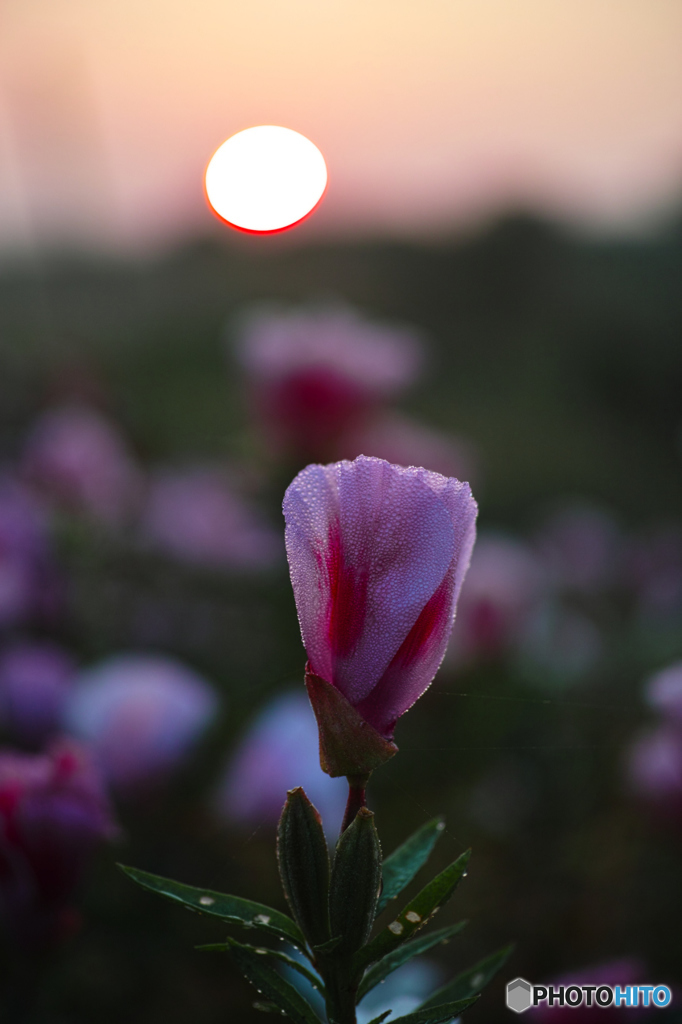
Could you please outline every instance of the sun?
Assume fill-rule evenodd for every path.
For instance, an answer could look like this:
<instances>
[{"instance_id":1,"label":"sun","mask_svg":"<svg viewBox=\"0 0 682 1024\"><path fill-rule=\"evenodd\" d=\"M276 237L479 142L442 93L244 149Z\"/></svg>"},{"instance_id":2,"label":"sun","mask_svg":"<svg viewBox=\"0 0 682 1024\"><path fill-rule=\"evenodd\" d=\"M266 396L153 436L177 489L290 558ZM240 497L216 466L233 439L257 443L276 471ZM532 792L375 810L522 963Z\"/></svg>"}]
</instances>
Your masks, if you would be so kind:
<instances>
[{"instance_id":1,"label":"sun","mask_svg":"<svg viewBox=\"0 0 682 1024\"><path fill-rule=\"evenodd\" d=\"M275 125L262 125L243 130L231 136L215 152L208 165L205 177L206 196L214 212L223 220L237 229L255 233L271 233L292 227L312 212L321 200L327 185L327 168L321 152L308 138L294 130Z\"/></svg>"}]
</instances>

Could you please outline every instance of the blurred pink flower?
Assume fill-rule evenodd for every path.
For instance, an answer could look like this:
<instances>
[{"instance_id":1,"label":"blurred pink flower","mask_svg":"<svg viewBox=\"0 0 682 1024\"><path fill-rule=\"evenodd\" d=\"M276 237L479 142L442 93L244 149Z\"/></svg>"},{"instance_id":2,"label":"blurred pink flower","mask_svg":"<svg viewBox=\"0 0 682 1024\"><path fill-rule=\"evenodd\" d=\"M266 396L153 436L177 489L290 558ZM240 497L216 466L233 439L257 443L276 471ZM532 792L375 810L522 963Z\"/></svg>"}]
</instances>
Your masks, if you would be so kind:
<instances>
[{"instance_id":1,"label":"blurred pink flower","mask_svg":"<svg viewBox=\"0 0 682 1024\"><path fill-rule=\"evenodd\" d=\"M634 956L620 959L563 975L557 979L547 983L555 987L575 985L591 985L626 986L646 982L646 970L644 964ZM556 1006L551 1007L543 1005L529 1009L533 1020L551 1022L551 1024L568 1024L573 1021L577 1024L599 1024L604 1021L640 1019L648 1011L641 1009L622 1007L603 1008L599 1006L573 1008Z\"/></svg>"},{"instance_id":2,"label":"blurred pink flower","mask_svg":"<svg viewBox=\"0 0 682 1024\"><path fill-rule=\"evenodd\" d=\"M543 594L546 580L542 565L530 547L517 540L500 535L490 534L479 537L460 599L457 618L446 660L454 664L475 658L495 658L505 653L519 642L528 614Z\"/></svg>"},{"instance_id":3,"label":"blurred pink flower","mask_svg":"<svg viewBox=\"0 0 682 1024\"><path fill-rule=\"evenodd\" d=\"M225 474L217 468L197 466L185 469L160 471L152 477L141 524L142 535L155 547L185 562L212 567L230 568L238 570L263 570L277 564L283 554L280 536L233 490Z\"/></svg>"},{"instance_id":4,"label":"blurred pink flower","mask_svg":"<svg viewBox=\"0 0 682 1024\"><path fill-rule=\"evenodd\" d=\"M0 474L0 626L13 626L36 614L49 616L54 612L59 599L59 590L56 572L51 557L45 512L31 494L11 476Z\"/></svg>"},{"instance_id":5,"label":"blurred pink flower","mask_svg":"<svg viewBox=\"0 0 682 1024\"><path fill-rule=\"evenodd\" d=\"M23 945L43 946L59 939L74 924L74 914L69 904L97 845L103 840L112 838L116 832L111 810L98 776L83 753L73 745L61 744L45 755L20 754L8 750L0 751L0 916L13 937Z\"/></svg>"},{"instance_id":6,"label":"blurred pink flower","mask_svg":"<svg viewBox=\"0 0 682 1024\"><path fill-rule=\"evenodd\" d=\"M652 676L645 685L645 698L648 705L663 715L669 722L673 723L682 731L682 661L672 664Z\"/></svg>"},{"instance_id":7,"label":"blurred pink flower","mask_svg":"<svg viewBox=\"0 0 682 1024\"><path fill-rule=\"evenodd\" d=\"M347 797L347 785L343 779L332 779L320 769L317 725L306 694L300 691L279 696L269 702L249 725L235 752L230 757L213 803L214 809L220 817L251 825L267 824L275 827L282 812L283 792L301 785L321 815L326 832L331 836L338 836Z\"/></svg>"},{"instance_id":8,"label":"blurred pink flower","mask_svg":"<svg viewBox=\"0 0 682 1024\"><path fill-rule=\"evenodd\" d=\"M650 729L635 739L626 755L626 774L631 789L649 808L662 818L679 823L682 807L682 735L678 729L665 724Z\"/></svg>"},{"instance_id":9,"label":"blurred pink flower","mask_svg":"<svg viewBox=\"0 0 682 1024\"><path fill-rule=\"evenodd\" d=\"M597 509L577 504L573 506L568 506L548 519L536 537L536 547L550 577L558 588L587 593L592 593L610 586L619 579L623 554L622 539L618 527L609 515Z\"/></svg>"},{"instance_id":10,"label":"blurred pink flower","mask_svg":"<svg viewBox=\"0 0 682 1024\"><path fill-rule=\"evenodd\" d=\"M60 728L63 708L75 674L75 664L69 654L52 643L35 641L13 644L0 652L0 722L12 735L14 739L28 745L38 747L52 734Z\"/></svg>"},{"instance_id":11,"label":"blurred pink flower","mask_svg":"<svg viewBox=\"0 0 682 1024\"><path fill-rule=\"evenodd\" d=\"M669 621L676 628L682 609L682 532L677 525L660 527L638 538L631 544L628 561L629 580L635 594L638 613L642 619L658 623Z\"/></svg>"},{"instance_id":12,"label":"blurred pink flower","mask_svg":"<svg viewBox=\"0 0 682 1024\"><path fill-rule=\"evenodd\" d=\"M68 731L87 742L105 778L127 797L152 789L166 778L188 755L217 712L218 699L211 686L198 674L171 657L131 654L119 654L103 661L79 674L66 705L64 723Z\"/></svg>"},{"instance_id":13,"label":"blurred pink flower","mask_svg":"<svg viewBox=\"0 0 682 1024\"><path fill-rule=\"evenodd\" d=\"M382 460L361 456L353 462L309 466L297 475L285 494L286 545L301 630L313 674L334 686L379 733L390 739L396 721L429 686L442 660L449 639L458 597L474 545L477 508L467 484L422 469L394 466Z\"/></svg>"},{"instance_id":14,"label":"blurred pink flower","mask_svg":"<svg viewBox=\"0 0 682 1024\"><path fill-rule=\"evenodd\" d=\"M417 332L409 328L376 324L363 318L348 306L321 307L296 310L256 312L244 321L238 351L239 358L252 383L255 412L273 449L292 453L301 457L323 457L331 454L332 446L342 433L382 402L403 390L415 377L422 359Z\"/></svg>"},{"instance_id":15,"label":"blurred pink flower","mask_svg":"<svg viewBox=\"0 0 682 1024\"><path fill-rule=\"evenodd\" d=\"M23 475L48 497L72 510L83 511L109 525L118 525L130 516L138 499L141 485L141 474L132 457L126 441L115 425L93 408L75 404L49 409L37 421L27 439L22 462Z\"/></svg>"},{"instance_id":16,"label":"blurred pink flower","mask_svg":"<svg viewBox=\"0 0 682 1024\"><path fill-rule=\"evenodd\" d=\"M475 450L472 444L464 439L441 433L403 416L386 412L354 425L340 438L335 454L340 459L353 459L359 455L373 456L401 466L420 466L443 475L467 480L470 484L477 478L478 462Z\"/></svg>"}]
</instances>

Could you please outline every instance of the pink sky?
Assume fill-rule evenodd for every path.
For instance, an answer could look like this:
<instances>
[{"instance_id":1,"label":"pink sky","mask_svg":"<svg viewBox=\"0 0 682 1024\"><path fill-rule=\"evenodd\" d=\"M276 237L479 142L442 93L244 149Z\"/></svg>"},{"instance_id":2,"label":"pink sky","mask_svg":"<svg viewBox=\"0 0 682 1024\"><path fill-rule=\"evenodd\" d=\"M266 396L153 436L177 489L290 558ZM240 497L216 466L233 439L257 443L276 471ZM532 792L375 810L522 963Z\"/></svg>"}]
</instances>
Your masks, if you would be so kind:
<instances>
[{"instance_id":1,"label":"pink sky","mask_svg":"<svg viewBox=\"0 0 682 1024\"><path fill-rule=\"evenodd\" d=\"M202 173L213 150L230 134L253 123L279 123L305 133L322 148L330 171L330 187L320 210L300 231L307 234L441 235L518 204L600 229L640 227L665 216L682 198L682 2L674 0L271 0L6 0L0 14L0 247L62 239L115 247L146 246L213 227L202 194Z\"/></svg>"}]
</instances>

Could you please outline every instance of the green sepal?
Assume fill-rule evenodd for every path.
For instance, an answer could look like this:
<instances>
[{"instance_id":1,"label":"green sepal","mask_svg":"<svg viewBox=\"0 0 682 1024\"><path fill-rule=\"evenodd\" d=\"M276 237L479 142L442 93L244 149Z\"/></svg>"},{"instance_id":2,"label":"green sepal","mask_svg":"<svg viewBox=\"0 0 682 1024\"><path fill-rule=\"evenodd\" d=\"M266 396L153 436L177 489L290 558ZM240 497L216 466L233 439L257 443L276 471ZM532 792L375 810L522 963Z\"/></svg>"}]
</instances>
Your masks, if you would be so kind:
<instances>
[{"instance_id":1,"label":"green sepal","mask_svg":"<svg viewBox=\"0 0 682 1024\"><path fill-rule=\"evenodd\" d=\"M278 960L299 973L310 983L312 987L320 991L323 996L325 992L324 985L321 979L297 960L278 950L264 947L249 947L257 954L263 956L269 956ZM207 952L230 953L230 947L227 942L198 945L195 949L201 952Z\"/></svg>"},{"instance_id":2,"label":"green sepal","mask_svg":"<svg viewBox=\"0 0 682 1024\"><path fill-rule=\"evenodd\" d=\"M390 1016L393 1011L392 1010L384 1011L384 1012L370 1021L369 1024L382 1024L382 1022L386 1020L386 1018Z\"/></svg>"},{"instance_id":3,"label":"green sepal","mask_svg":"<svg viewBox=\"0 0 682 1024\"><path fill-rule=\"evenodd\" d=\"M374 821L374 814L365 807L361 807L353 821L339 839L332 868L329 892L329 909L331 932L343 937L338 949L339 955L351 955L363 946L369 937L374 919L381 877L381 849Z\"/></svg>"},{"instance_id":4,"label":"green sepal","mask_svg":"<svg viewBox=\"0 0 682 1024\"><path fill-rule=\"evenodd\" d=\"M396 745L384 737L365 720L340 691L330 683L312 673L306 665L305 681L310 701L318 723L320 762L322 770L332 777L367 775L394 756L398 749Z\"/></svg>"},{"instance_id":5,"label":"green sepal","mask_svg":"<svg viewBox=\"0 0 682 1024\"><path fill-rule=\"evenodd\" d=\"M428 1009L436 1004L469 997L476 996L483 990L506 961L514 949L514 945L509 945L477 963L471 968L461 973L454 979L438 990L421 1005L420 1009Z\"/></svg>"},{"instance_id":6,"label":"green sepal","mask_svg":"<svg viewBox=\"0 0 682 1024\"><path fill-rule=\"evenodd\" d=\"M449 1022L475 1003L478 997L464 999L441 1004L427 1009L421 1009L395 1019L391 1024L449 1024Z\"/></svg>"},{"instance_id":7,"label":"green sepal","mask_svg":"<svg viewBox=\"0 0 682 1024\"><path fill-rule=\"evenodd\" d=\"M330 867L328 850L320 816L302 789L298 787L289 791L279 823L277 838L277 856L281 880L286 897L295 919L311 946L316 946L327 942L331 937L328 906Z\"/></svg>"},{"instance_id":8,"label":"green sepal","mask_svg":"<svg viewBox=\"0 0 682 1024\"><path fill-rule=\"evenodd\" d=\"M383 886L377 907L377 915L381 913L392 899L396 897L405 888L428 859L445 826L443 819L438 817L422 826L389 856L385 860L383 866Z\"/></svg>"},{"instance_id":9,"label":"green sepal","mask_svg":"<svg viewBox=\"0 0 682 1024\"><path fill-rule=\"evenodd\" d=\"M439 943L446 943L463 929L468 922L462 921L454 925L404 943L388 954L367 971L359 986L357 996L358 1002L372 989L394 971L413 957L427 951Z\"/></svg>"},{"instance_id":10,"label":"green sepal","mask_svg":"<svg viewBox=\"0 0 682 1024\"><path fill-rule=\"evenodd\" d=\"M257 928L290 942L305 953L307 948L304 936L294 921L285 914L265 905L231 895L194 887L134 868L119 864L118 866L125 874L142 887L180 904L196 912L217 917L223 921L250 929Z\"/></svg>"},{"instance_id":11,"label":"green sepal","mask_svg":"<svg viewBox=\"0 0 682 1024\"><path fill-rule=\"evenodd\" d=\"M353 967L359 971L384 957L413 936L453 894L461 879L466 874L466 867L470 858L470 851L467 851L423 888L407 905L394 920L381 931L362 949L355 955Z\"/></svg>"},{"instance_id":12,"label":"green sepal","mask_svg":"<svg viewBox=\"0 0 682 1024\"><path fill-rule=\"evenodd\" d=\"M242 974L266 999L275 1003L280 1009L297 1024L320 1024L320 1019L305 998L268 962L268 958L260 953L253 947L239 943L235 940L228 938L226 944L226 950Z\"/></svg>"}]
</instances>

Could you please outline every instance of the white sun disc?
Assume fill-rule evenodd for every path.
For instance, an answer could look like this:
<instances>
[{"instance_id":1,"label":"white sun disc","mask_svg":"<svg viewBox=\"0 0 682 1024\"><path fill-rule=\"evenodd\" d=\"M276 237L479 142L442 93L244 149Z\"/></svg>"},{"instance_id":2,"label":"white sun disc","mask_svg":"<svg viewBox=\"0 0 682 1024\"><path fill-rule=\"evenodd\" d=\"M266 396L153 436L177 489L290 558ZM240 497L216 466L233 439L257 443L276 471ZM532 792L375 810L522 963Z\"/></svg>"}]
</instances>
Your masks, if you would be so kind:
<instances>
[{"instance_id":1,"label":"white sun disc","mask_svg":"<svg viewBox=\"0 0 682 1024\"><path fill-rule=\"evenodd\" d=\"M214 211L232 226L250 232L269 232L282 230L297 223L310 213L321 200L327 184L327 167L320 151L308 138L293 130L275 125L263 125L243 130L228 138L213 155L206 170L205 183L207 198Z\"/></svg>"}]
</instances>

